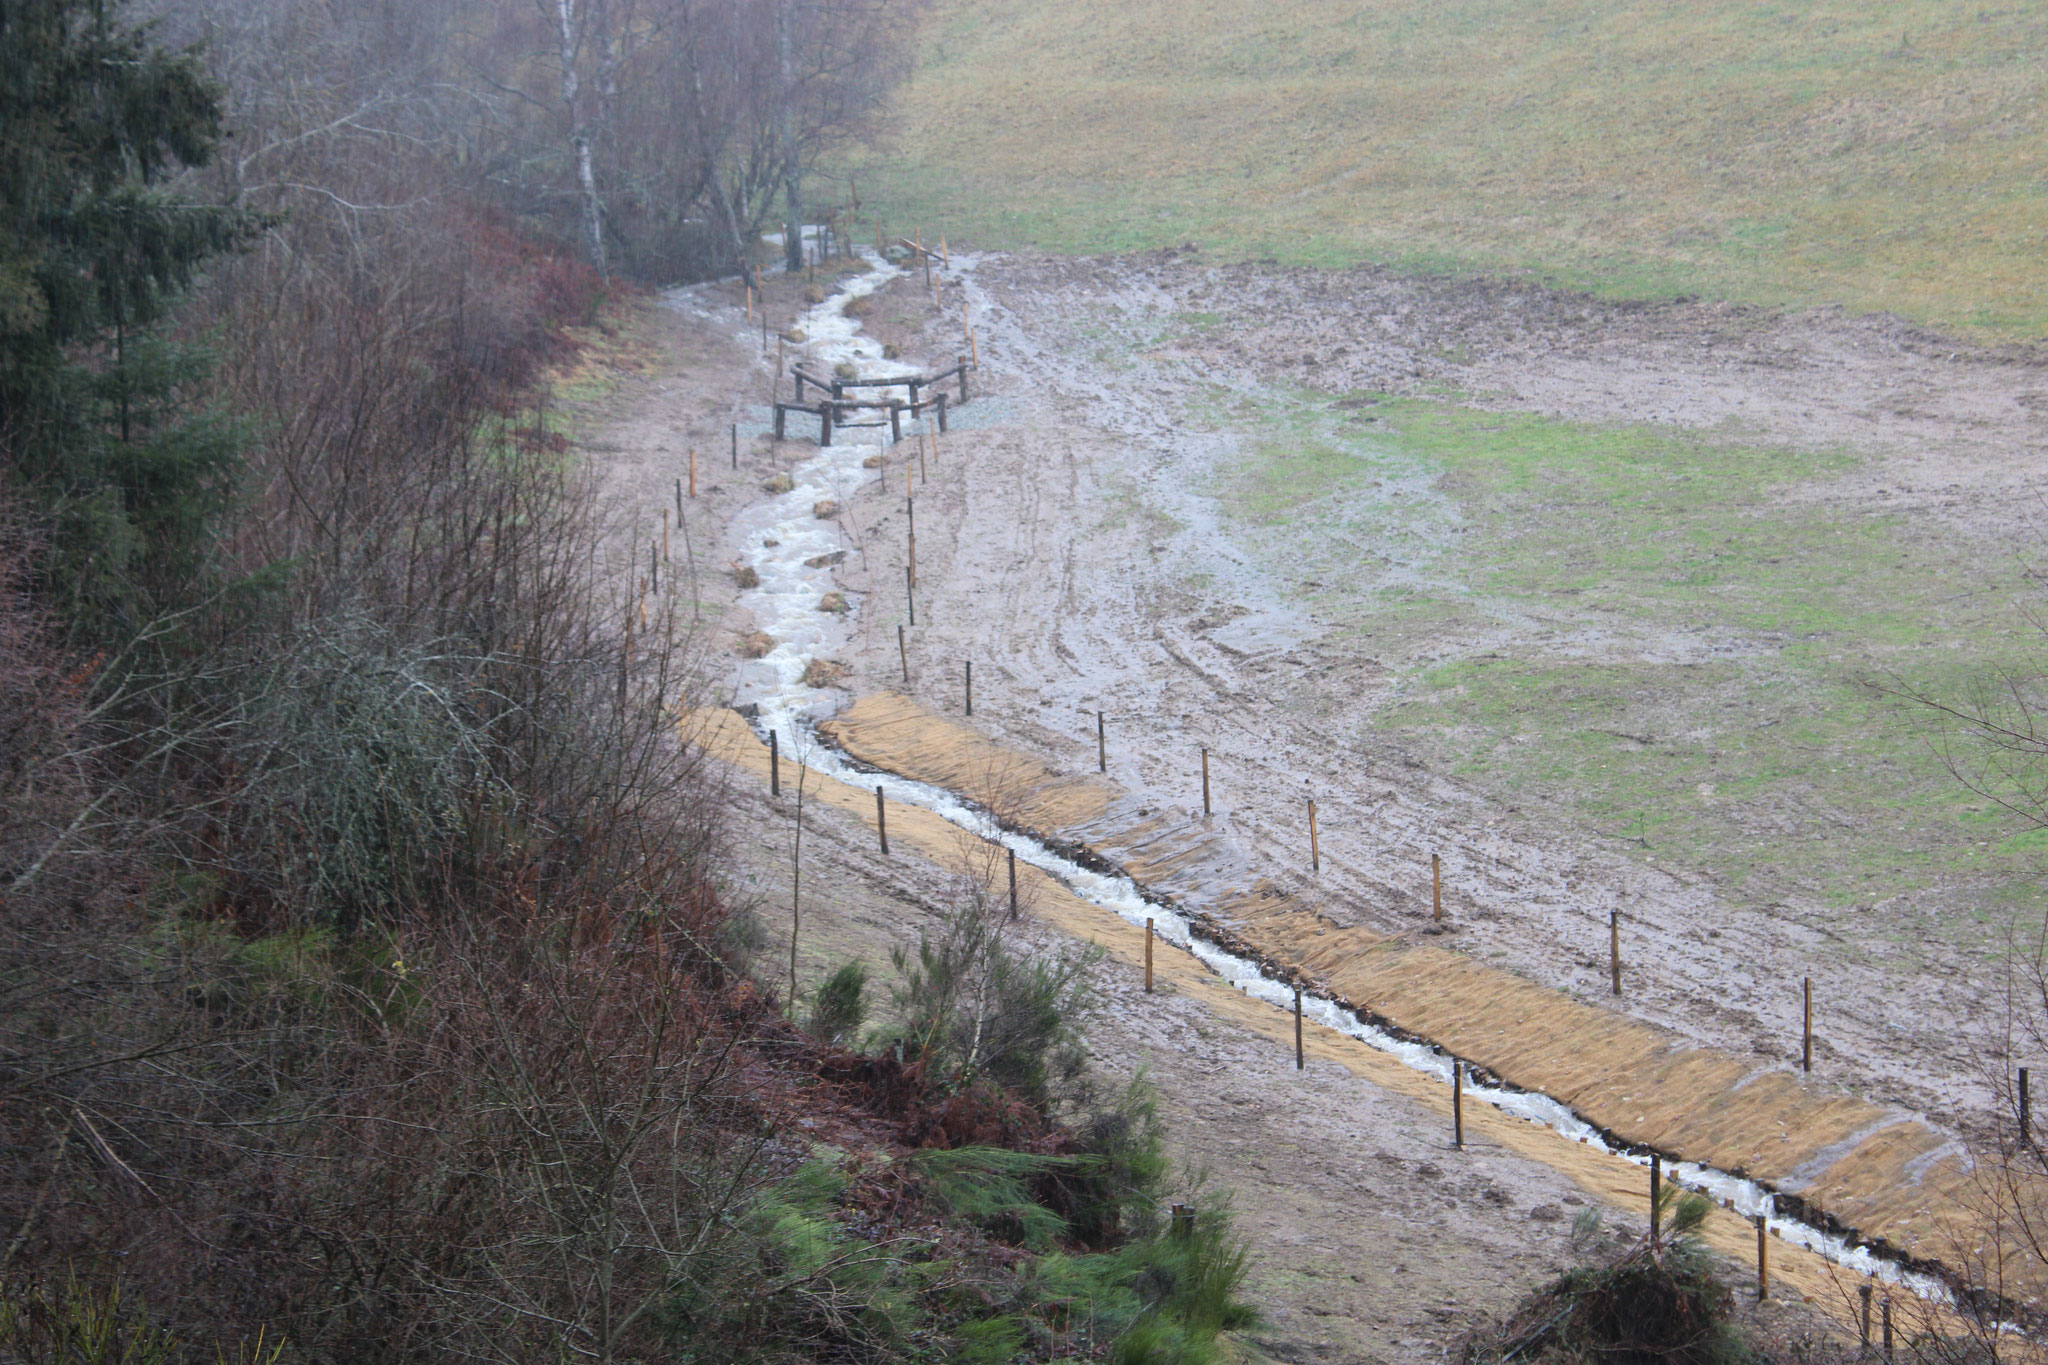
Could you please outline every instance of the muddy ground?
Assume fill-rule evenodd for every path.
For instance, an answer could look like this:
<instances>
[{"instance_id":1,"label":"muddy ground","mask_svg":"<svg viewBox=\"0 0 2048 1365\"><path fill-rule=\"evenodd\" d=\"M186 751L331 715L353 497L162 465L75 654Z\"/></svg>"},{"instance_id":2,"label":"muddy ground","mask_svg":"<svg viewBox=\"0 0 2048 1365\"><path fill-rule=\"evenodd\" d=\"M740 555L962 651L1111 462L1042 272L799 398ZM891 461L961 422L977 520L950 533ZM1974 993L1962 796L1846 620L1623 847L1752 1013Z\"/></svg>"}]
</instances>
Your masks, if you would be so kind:
<instances>
[{"instance_id":1,"label":"muddy ground","mask_svg":"<svg viewBox=\"0 0 2048 1365\"><path fill-rule=\"evenodd\" d=\"M1417 934L1429 913L1428 850L1446 847L1453 944L1521 974L1594 1000L1605 999L1604 905L1631 905L1628 1011L1700 1042L1796 1065L1799 976L1825 980L1821 1070L1857 1092L1938 1116L1987 1103L1968 1020L1984 1018L1965 957L1936 948L1931 972L1910 979L1845 963L1827 947L1843 930L1815 905L1733 906L1697 868L1641 866L1552 812L1493 801L1389 744L1333 749L1326 737L1381 702L1382 663L1320 641L1316 620L1285 606L1189 489L1215 439L1183 420L1192 389L1290 386L1425 393L1445 382L1504 409L1709 426L1799 443L1851 443L1873 454L1846 495L1988 536L2014 532L2032 504L2048 379L2031 353L1970 351L1882 319L1770 315L1689 303L1630 309L1522 288L1207 265L1189 252L1126 261L957 258L981 346L976 398L928 461L918 493L918 628L910 634L911 691L958 710L961 661L976 661L976 726L1080 772L1095 766L1094 712L1108 713L1111 771L1179 810L1199 807L1198 745L1211 749L1220 823L1275 877L1340 921ZM1204 1017L1193 1001L1136 997L1127 969L1109 968L1090 1039L1111 1075L1146 1063L1160 1086L1178 1155L1232 1190L1254 1248L1254 1290L1271 1319L1253 1338L1277 1360L1432 1359L1471 1316L1498 1310L1563 1263L1581 1191L1563 1176L1502 1150L1449 1159L1439 1117L1329 1066L1297 1078L1268 1042ZM724 528L768 476L804 456L800 441L777 449L759 430L775 363L724 292L706 288L646 314L655 361L580 412L584 446L599 456L624 525L653 527L697 447L700 496L686 507L709 690L751 624L735 611ZM849 955L880 963L958 889L947 869L875 858L856 823L822 812L807 830L803 977L812 980ZM900 687L904 518L901 447L873 486L843 499L844 583L860 607L848 689ZM787 950L789 814L743 783L735 788L736 892L759 897L769 961ZM945 364L961 347L956 293L942 314L912 277L865 308L864 325L910 358ZM1324 871L1308 876L1301 799L1313 792L1321 809ZM1234 320L1194 336L1168 335L1160 320L1195 310ZM1105 325L1127 330L1117 364L1094 364ZM793 315L797 286L781 283L770 316ZM741 423L737 473L727 443Z\"/></svg>"},{"instance_id":2,"label":"muddy ground","mask_svg":"<svg viewBox=\"0 0 2048 1365\"><path fill-rule=\"evenodd\" d=\"M1488 798L1371 733L1370 716L1385 703L1389 670L1369 653L1327 641L1190 490L1227 440L1185 422L1203 389L1256 392L1276 383L1403 394L1455 383L1465 403L1587 419L1661 422L1808 446L1847 445L1866 457L1828 495L1898 512L1981 547L2031 536L2047 430L2048 372L2035 352L1970 350L1886 319L1774 314L1691 303L1629 308L1520 287L1204 265L1193 252L1120 262L990 257L965 270L982 337L979 383L993 424L953 435L918 504L919 625L910 643L914 691L938 706L958 708L962 660L975 660L978 727L1079 769L1095 764L1094 712L1108 713L1111 770L1178 811L1199 809L1199 747L1210 749L1221 822L1275 877L1343 922L1414 933L1430 911L1429 852L1440 849L1460 947L1533 980L1605 1001L1607 907L1628 914L1628 1011L1698 1041L1782 1065L1798 1063L1801 977L1817 981L1817 1072L1874 1099L1970 1121L1994 1103L1984 1079L1997 1036L1980 956L1931 939L1912 974L1836 951L1885 927L1882 906L1860 923L1795 892L1768 904L1722 895L1710 870L1622 856L1613 838L1534 805ZM854 503L871 553L849 564L848 585L872 594L854 664L857 687L897 686L905 514L894 488ZM914 284L873 309L878 324L901 318L903 349L950 354L957 317L936 318ZM1317 799L1325 866L1309 877L1303 799ZM1189 313L1231 320L1191 336L1171 327ZM1102 363L1105 332L1120 333L1114 364Z\"/></svg>"}]
</instances>

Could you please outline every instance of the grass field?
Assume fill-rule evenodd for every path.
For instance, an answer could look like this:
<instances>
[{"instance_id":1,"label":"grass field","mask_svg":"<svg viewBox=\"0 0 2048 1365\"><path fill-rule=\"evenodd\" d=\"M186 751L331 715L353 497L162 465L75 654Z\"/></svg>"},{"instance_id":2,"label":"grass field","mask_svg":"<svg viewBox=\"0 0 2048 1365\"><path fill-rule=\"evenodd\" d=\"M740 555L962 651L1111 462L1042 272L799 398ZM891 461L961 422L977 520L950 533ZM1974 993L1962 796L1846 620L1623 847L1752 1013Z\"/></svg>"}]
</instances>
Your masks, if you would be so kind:
<instances>
[{"instance_id":1,"label":"grass field","mask_svg":"<svg viewBox=\"0 0 2048 1365\"><path fill-rule=\"evenodd\" d=\"M2048 335L2040 262L2048 240L2048 102L2042 99L2048 8L1930 1L1821 5L1724 0L1618 6L1579 0L1388 0L1346 6L1314 0L1222 0L1196 7L1159 0L937 0L887 143L857 158L862 196L893 225L993 246L1110 252L1192 241L1227 254L1330 266L1373 260L1408 267L1521 272L1610 297L1705 296L1776 305L1882 310L1991 339Z\"/></svg>"},{"instance_id":2,"label":"grass field","mask_svg":"<svg viewBox=\"0 0 2048 1365\"><path fill-rule=\"evenodd\" d=\"M1435 400L1295 393L1252 399L1218 396L1201 420L1246 435L1247 458L1218 473L1212 493L1265 568L1334 631L1332 644L1387 664L1395 677L1391 702L1343 738L1364 751L1389 738L1510 805L1554 809L1638 856L1709 872L1744 900L1767 903L1795 892L1845 911L1905 896L1912 909L1886 919L1885 936L1985 944L2019 897L2033 901L2040 844L1955 783L1912 716L1866 684L1898 678L1959 692L1966 679L2022 660L2033 642L2013 607L2020 568L1947 533L1829 497L1852 457L1736 443L1662 427L1593 425L1481 411Z\"/></svg>"}]
</instances>

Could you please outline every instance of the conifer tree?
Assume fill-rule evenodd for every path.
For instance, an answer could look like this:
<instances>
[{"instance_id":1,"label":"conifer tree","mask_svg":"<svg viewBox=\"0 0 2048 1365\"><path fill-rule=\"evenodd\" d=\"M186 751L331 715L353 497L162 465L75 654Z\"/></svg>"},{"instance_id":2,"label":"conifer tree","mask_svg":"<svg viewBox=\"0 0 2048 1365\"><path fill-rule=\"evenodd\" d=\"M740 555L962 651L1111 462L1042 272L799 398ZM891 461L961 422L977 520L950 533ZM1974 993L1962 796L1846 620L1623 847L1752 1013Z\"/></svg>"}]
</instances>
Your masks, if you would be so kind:
<instances>
[{"instance_id":1,"label":"conifer tree","mask_svg":"<svg viewBox=\"0 0 2048 1365\"><path fill-rule=\"evenodd\" d=\"M45 579L53 597L83 629L114 634L187 591L201 562L206 534L232 495L237 443L230 425L203 413L204 354L163 339L156 328L206 261L257 232L261 222L245 211L195 202L167 185L182 169L206 165L222 137L220 99L193 51L165 51L147 26L122 21L122 0L0 0L0 463L44 524L50 556Z\"/></svg>"}]
</instances>

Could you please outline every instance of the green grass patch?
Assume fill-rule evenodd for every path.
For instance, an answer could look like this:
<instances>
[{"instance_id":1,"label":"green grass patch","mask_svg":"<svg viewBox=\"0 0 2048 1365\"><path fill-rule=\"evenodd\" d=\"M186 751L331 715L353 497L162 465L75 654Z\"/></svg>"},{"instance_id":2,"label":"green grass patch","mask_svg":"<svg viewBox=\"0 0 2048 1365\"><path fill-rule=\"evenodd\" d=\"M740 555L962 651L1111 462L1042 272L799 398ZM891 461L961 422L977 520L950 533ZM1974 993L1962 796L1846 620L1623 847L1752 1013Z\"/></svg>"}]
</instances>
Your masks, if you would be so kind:
<instances>
[{"instance_id":1,"label":"green grass patch","mask_svg":"<svg viewBox=\"0 0 2048 1365\"><path fill-rule=\"evenodd\" d=\"M1390 740L1514 806L1559 810L1638 857L1708 871L1748 900L1766 903L1796 893L1842 908L1941 889L1965 891L1971 910L1920 930L1974 944L2040 870L2048 836L2014 836L2014 820L1961 789L1910 719L1866 684L1893 675L1958 694L1969 677L2020 663L2030 640L2010 599L2022 586L2010 561L1925 522L1868 510L1845 491L1856 461L1841 451L1788 449L1657 427L1596 425L1493 412L1428 400L1294 393L1262 401L1215 395L1198 418L1246 434L1243 458L1216 474L1210 492L1259 565L1326 623L1335 642L1393 670L1375 715L1347 739L1364 747ZM1311 677L1292 704L1328 706Z\"/></svg>"}]
</instances>

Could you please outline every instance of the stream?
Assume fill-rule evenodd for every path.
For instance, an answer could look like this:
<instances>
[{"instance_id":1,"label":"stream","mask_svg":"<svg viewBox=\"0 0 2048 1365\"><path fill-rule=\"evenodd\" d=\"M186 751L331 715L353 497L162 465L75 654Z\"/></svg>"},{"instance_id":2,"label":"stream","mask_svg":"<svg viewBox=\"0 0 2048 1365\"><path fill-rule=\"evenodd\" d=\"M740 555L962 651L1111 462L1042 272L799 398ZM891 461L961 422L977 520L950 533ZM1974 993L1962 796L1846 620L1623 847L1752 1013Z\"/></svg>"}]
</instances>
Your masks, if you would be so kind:
<instances>
[{"instance_id":1,"label":"stream","mask_svg":"<svg viewBox=\"0 0 2048 1365\"><path fill-rule=\"evenodd\" d=\"M1234 988L1289 1013L1293 1007L1293 985L1265 976L1260 965L1203 939L1172 905L1149 900L1130 877L1085 868L1025 833L1000 827L988 812L943 789L860 764L822 738L813 723L837 708L841 693L803 684L811 660L831 657L850 639L861 596L836 584L831 557L848 552L834 519L816 516L817 503L844 502L856 486L875 477L863 461L887 450L887 423L878 428L852 427L835 431L835 441L790 470L791 489L747 506L733 521L729 541L760 580L739 599L774 645L762 658L742 663L734 680L736 705L752 708L752 724L764 738L772 732L785 741L784 752L824 774L863 788L879 786L890 800L918 806L1015 853L1016 857L1054 877L1075 895L1138 926L1152 920L1161 939L1190 953ZM1846 1237L1778 1213L1774 1193L1754 1181L1691 1162L1673 1161L1665 1164L1666 1178L1752 1220L1761 1214L1775 1235L1849 1269L1947 1305L1953 1298L1940 1279L1886 1259ZM861 379L907 378L923 371L890 359L844 309L906 272L876 253L861 251L867 268L799 318L800 353L826 374L845 364ZM1465 1091L1471 1098L1647 1169L1651 1154L1617 1144L1565 1105L1547 1095L1473 1081L1468 1074ZM1303 1015L1449 1085L1457 1059L1440 1047L1386 1033L1328 998L1304 994ZM973 282L976 254L952 254L952 287L967 296L977 317L989 317L990 303ZM819 605L832 592L843 592L851 610L839 614ZM794 439L811 437L797 417Z\"/></svg>"}]
</instances>

